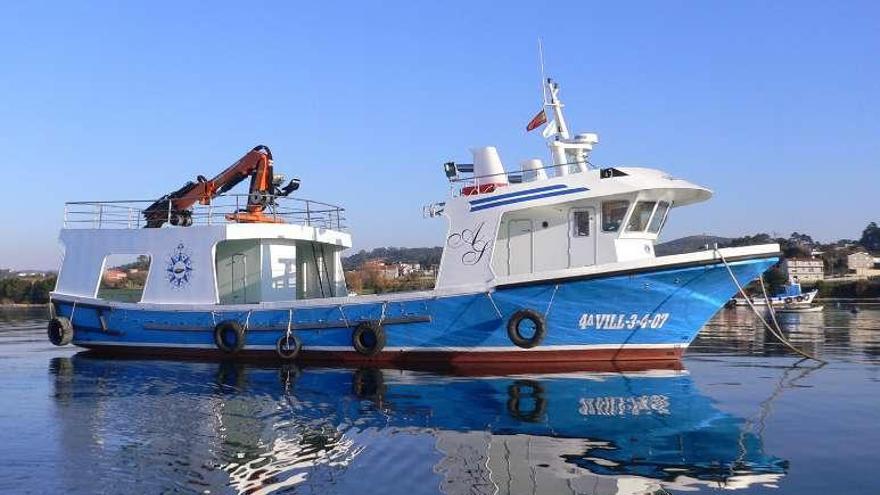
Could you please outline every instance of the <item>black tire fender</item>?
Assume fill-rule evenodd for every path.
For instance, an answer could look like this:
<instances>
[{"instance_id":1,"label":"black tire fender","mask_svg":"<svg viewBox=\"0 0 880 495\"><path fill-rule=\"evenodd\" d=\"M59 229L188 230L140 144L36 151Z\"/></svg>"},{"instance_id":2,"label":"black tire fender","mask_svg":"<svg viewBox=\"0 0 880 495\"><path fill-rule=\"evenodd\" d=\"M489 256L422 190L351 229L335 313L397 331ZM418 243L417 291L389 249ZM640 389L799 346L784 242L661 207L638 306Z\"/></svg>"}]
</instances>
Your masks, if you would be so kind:
<instances>
[{"instance_id":1,"label":"black tire fender","mask_svg":"<svg viewBox=\"0 0 880 495\"><path fill-rule=\"evenodd\" d=\"M276 353L281 359L288 360L294 360L299 354L302 348L302 344L299 338L295 335L292 334L288 335L287 334L280 336L276 343Z\"/></svg>"},{"instance_id":2,"label":"black tire fender","mask_svg":"<svg viewBox=\"0 0 880 495\"><path fill-rule=\"evenodd\" d=\"M237 354L245 345L245 331L243 327L239 322L231 320L227 320L219 323L215 326L214 333L214 338L216 346L225 353L230 354Z\"/></svg>"},{"instance_id":3,"label":"black tire fender","mask_svg":"<svg viewBox=\"0 0 880 495\"><path fill-rule=\"evenodd\" d=\"M507 331L511 342L519 347L527 349L538 346L543 340L546 334L546 322L544 316L535 310L529 309L522 309L513 313L507 324ZM535 333L530 337L525 337L520 330L520 325L524 320L528 320L532 321L535 327Z\"/></svg>"},{"instance_id":4,"label":"black tire fender","mask_svg":"<svg viewBox=\"0 0 880 495\"><path fill-rule=\"evenodd\" d=\"M51 318L47 326L47 332L49 341L56 346L64 346L69 344L72 342L74 335L74 329L69 319L62 316L57 316L52 318Z\"/></svg>"},{"instance_id":5,"label":"black tire fender","mask_svg":"<svg viewBox=\"0 0 880 495\"><path fill-rule=\"evenodd\" d=\"M784 303L787 304L791 304L793 300L792 299L791 297L787 297L784 299Z\"/></svg>"},{"instance_id":6,"label":"black tire fender","mask_svg":"<svg viewBox=\"0 0 880 495\"><path fill-rule=\"evenodd\" d=\"M797 296L796 300L799 302L803 302L805 298L803 296L799 295L800 296Z\"/></svg>"},{"instance_id":7,"label":"black tire fender","mask_svg":"<svg viewBox=\"0 0 880 495\"><path fill-rule=\"evenodd\" d=\"M356 326L352 336L352 344L354 348L359 354L369 357L373 357L379 354L385 346L386 342L386 336L383 327L375 322L361 322Z\"/></svg>"}]
</instances>

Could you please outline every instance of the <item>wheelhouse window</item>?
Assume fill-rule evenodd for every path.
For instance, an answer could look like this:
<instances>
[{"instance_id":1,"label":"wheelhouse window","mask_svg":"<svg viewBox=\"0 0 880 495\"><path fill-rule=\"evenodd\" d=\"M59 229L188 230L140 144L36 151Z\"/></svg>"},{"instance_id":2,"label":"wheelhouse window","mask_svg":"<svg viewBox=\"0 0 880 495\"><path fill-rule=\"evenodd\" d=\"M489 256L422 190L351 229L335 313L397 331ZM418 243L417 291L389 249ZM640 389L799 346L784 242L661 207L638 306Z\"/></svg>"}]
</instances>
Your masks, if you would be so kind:
<instances>
[{"instance_id":1,"label":"wheelhouse window","mask_svg":"<svg viewBox=\"0 0 880 495\"><path fill-rule=\"evenodd\" d=\"M148 255L113 254L106 257L97 294L98 298L111 301L126 302L139 302L142 297L149 271L151 259Z\"/></svg>"},{"instance_id":2,"label":"wheelhouse window","mask_svg":"<svg viewBox=\"0 0 880 495\"><path fill-rule=\"evenodd\" d=\"M590 234L590 212L585 210L577 210L573 212L573 219L574 237L588 237Z\"/></svg>"},{"instance_id":3,"label":"wheelhouse window","mask_svg":"<svg viewBox=\"0 0 880 495\"><path fill-rule=\"evenodd\" d=\"M629 232L644 232L648 226L652 214L656 205L656 201L639 201L636 205L627 224L626 231Z\"/></svg>"},{"instance_id":4,"label":"wheelhouse window","mask_svg":"<svg viewBox=\"0 0 880 495\"><path fill-rule=\"evenodd\" d=\"M603 232L617 232L619 229L629 207L629 201L623 200L616 200L612 201L606 201L602 203L602 228Z\"/></svg>"},{"instance_id":5,"label":"wheelhouse window","mask_svg":"<svg viewBox=\"0 0 880 495\"><path fill-rule=\"evenodd\" d=\"M660 201L652 217L648 227L648 232L657 234L661 230L663 226L670 207L669 203L665 201Z\"/></svg>"}]
</instances>

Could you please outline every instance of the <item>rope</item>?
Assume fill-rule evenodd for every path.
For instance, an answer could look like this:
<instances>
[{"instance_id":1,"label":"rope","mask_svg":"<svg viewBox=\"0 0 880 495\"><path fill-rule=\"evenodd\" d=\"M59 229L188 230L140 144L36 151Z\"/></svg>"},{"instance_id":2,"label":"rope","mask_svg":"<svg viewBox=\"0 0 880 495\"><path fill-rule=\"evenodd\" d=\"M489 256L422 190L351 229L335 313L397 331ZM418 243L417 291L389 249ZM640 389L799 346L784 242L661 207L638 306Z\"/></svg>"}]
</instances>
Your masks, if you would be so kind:
<instances>
[{"instance_id":1,"label":"rope","mask_svg":"<svg viewBox=\"0 0 880 495\"><path fill-rule=\"evenodd\" d=\"M244 328L245 331L249 329L249 321L251 316L252 310L249 310L247 314L245 323Z\"/></svg>"},{"instance_id":2,"label":"rope","mask_svg":"<svg viewBox=\"0 0 880 495\"><path fill-rule=\"evenodd\" d=\"M769 309L770 317L771 321L775 329L780 329L780 326L775 315L775 311L773 308L764 283L763 276L762 274L759 278L760 285L764 299L765 303Z\"/></svg>"},{"instance_id":3,"label":"rope","mask_svg":"<svg viewBox=\"0 0 880 495\"><path fill-rule=\"evenodd\" d=\"M555 296L559 288L559 284L556 284L553 292L550 299L546 310L544 314L545 319L547 317L549 313L555 298Z\"/></svg>"},{"instance_id":4,"label":"rope","mask_svg":"<svg viewBox=\"0 0 880 495\"><path fill-rule=\"evenodd\" d=\"M760 313L745 292L742 286L731 269L729 264L720 250L716 247L715 251L721 260L738 290L754 313L759 319L766 329L783 344L794 352L806 358L814 360L821 363L827 362L797 348L786 339L779 328L774 314L772 320L777 328L772 327ZM772 315L774 311L765 290L764 294L765 302ZM763 289L763 276L760 276L762 287Z\"/></svg>"},{"instance_id":5,"label":"rope","mask_svg":"<svg viewBox=\"0 0 880 495\"><path fill-rule=\"evenodd\" d=\"M286 333L286 338L289 340L291 334L292 326L293 311L294 310L290 309L288 310L289 316Z\"/></svg>"},{"instance_id":6,"label":"rope","mask_svg":"<svg viewBox=\"0 0 880 495\"><path fill-rule=\"evenodd\" d=\"M338 307L342 317L344 323L346 327L349 327L350 326L347 318L344 312L343 307L344 306L340 305Z\"/></svg>"},{"instance_id":7,"label":"rope","mask_svg":"<svg viewBox=\"0 0 880 495\"><path fill-rule=\"evenodd\" d=\"M75 302L77 301L73 301L72 308L69 320L71 324L72 325L73 325L74 317L75 312L77 303Z\"/></svg>"},{"instance_id":8,"label":"rope","mask_svg":"<svg viewBox=\"0 0 880 495\"><path fill-rule=\"evenodd\" d=\"M286 331L285 336L285 340L284 344L289 347L290 345L290 340L292 333L292 326L293 310L292 308L288 310L288 322Z\"/></svg>"},{"instance_id":9,"label":"rope","mask_svg":"<svg viewBox=\"0 0 880 495\"><path fill-rule=\"evenodd\" d=\"M503 319L503 316L495 302L490 292L486 292L486 294L490 301L499 319Z\"/></svg>"},{"instance_id":10,"label":"rope","mask_svg":"<svg viewBox=\"0 0 880 495\"><path fill-rule=\"evenodd\" d=\"M745 421L745 426L741 429L738 440L739 449L740 453L736 463L732 464L730 470L730 475L733 476L735 467L743 463L748 452L745 442L746 433L750 431L760 438L766 426L766 421L772 411L772 404L786 389L795 387L795 382L806 377L811 373L824 367L827 363L822 363L815 367L807 368L800 368L799 365L806 359L802 359L794 364L783 372L773 392L764 400L759 405L760 408L758 413ZM803 370L799 375L787 381L787 379L790 373L795 370ZM754 427L757 422L757 428Z\"/></svg>"}]
</instances>

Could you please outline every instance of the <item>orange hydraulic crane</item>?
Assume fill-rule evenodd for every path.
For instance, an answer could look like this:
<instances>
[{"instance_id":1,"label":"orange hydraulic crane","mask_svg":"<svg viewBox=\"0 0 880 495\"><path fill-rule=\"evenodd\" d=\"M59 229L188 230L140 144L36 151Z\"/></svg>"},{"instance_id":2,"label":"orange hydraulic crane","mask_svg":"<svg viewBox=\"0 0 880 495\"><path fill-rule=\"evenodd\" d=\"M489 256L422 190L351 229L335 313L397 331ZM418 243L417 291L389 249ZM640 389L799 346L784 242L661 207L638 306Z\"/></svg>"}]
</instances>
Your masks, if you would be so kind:
<instances>
[{"instance_id":1,"label":"orange hydraulic crane","mask_svg":"<svg viewBox=\"0 0 880 495\"><path fill-rule=\"evenodd\" d=\"M246 223L278 223L282 221L263 214L266 207L273 204L276 197L285 197L299 188L299 179L292 179L285 187L279 187L284 180L284 176L274 176L272 154L268 147L260 144L211 180L199 175L196 182L187 182L183 187L162 197L143 211L147 228L159 228L167 221L173 225L186 226L192 225L192 208L196 203L207 205L216 197L231 189L249 176L251 180L247 204L245 208L226 216L229 220Z\"/></svg>"}]
</instances>

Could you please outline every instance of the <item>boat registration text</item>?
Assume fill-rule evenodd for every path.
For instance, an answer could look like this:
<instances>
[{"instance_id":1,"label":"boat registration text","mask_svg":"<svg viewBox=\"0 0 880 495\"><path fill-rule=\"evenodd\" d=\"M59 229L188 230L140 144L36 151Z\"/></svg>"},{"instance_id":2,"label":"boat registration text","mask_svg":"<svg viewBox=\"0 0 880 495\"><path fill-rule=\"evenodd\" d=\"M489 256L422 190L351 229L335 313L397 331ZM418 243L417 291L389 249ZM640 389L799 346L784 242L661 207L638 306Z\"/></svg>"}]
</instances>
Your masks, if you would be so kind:
<instances>
[{"instance_id":1,"label":"boat registration text","mask_svg":"<svg viewBox=\"0 0 880 495\"><path fill-rule=\"evenodd\" d=\"M583 313L579 320L579 328L584 329L613 330L618 329L657 329L662 328L669 318L669 313L647 313L617 314L603 313L599 314L589 313Z\"/></svg>"}]
</instances>

